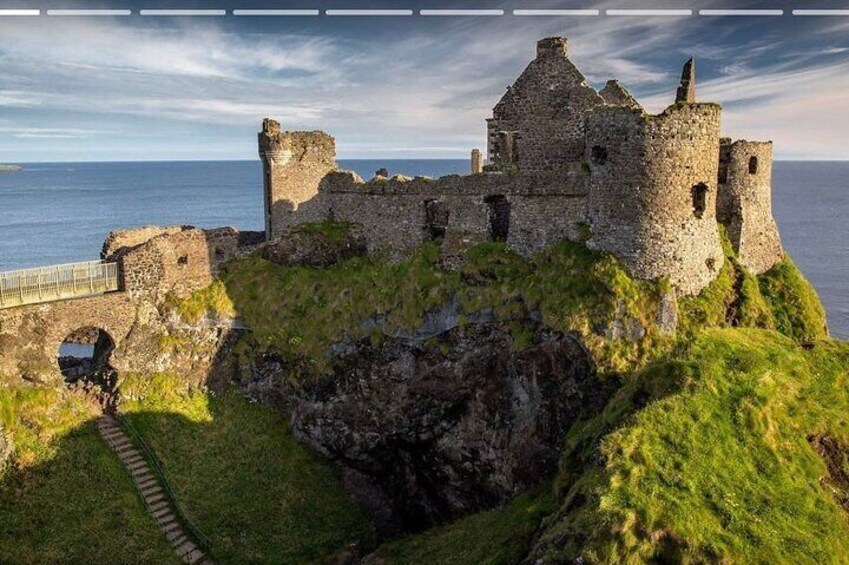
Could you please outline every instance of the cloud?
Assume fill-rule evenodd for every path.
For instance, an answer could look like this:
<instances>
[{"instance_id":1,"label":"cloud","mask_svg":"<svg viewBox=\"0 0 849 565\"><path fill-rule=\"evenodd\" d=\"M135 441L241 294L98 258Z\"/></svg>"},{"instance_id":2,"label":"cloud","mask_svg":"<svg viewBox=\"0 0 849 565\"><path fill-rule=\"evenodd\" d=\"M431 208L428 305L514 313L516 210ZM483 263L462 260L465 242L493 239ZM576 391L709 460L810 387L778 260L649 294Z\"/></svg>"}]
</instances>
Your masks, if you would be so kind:
<instances>
[{"instance_id":1,"label":"cloud","mask_svg":"<svg viewBox=\"0 0 849 565\"><path fill-rule=\"evenodd\" d=\"M703 29L707 18L502 18L415 18L377 21L316 18L288 27L237 27L232 18L217 20L70 20L39 18L28 23L0 21L0 116L6 129L0 129L0 151L17 151L19 161L42 157L46 143L28 146L25 139L57 140L49 149L55 157L72 145L66 141L85 137L96 158L107 159L118 153L168 156L189 153L203 159L205 151L252 159L254 134L262 117L274 116L290 129L325 129L337 137L341 157L418 154L431 157L466 156L470 147L485 145L485 118L503 92L533 57L535 40L548 35L568 35L571 56L592 83L600 87L608 78L617 78L655 112L671 102L681 63L692 53L699 59L699 96L725 104L725 129L737 135L759 135L776 130L786 151L820 155L835 138L824 130L842 121L812 107L842 107L831 93L846 90L845 69L841 64L843 49L833 35L823 36L821 47L796 41L792 52L775 33L741 32L736 21L727 21L709 34ZM797 120L791 127L781 114ZM601 10L614 5L612 1L598 5Z\"/></svg>"}]
</instances>

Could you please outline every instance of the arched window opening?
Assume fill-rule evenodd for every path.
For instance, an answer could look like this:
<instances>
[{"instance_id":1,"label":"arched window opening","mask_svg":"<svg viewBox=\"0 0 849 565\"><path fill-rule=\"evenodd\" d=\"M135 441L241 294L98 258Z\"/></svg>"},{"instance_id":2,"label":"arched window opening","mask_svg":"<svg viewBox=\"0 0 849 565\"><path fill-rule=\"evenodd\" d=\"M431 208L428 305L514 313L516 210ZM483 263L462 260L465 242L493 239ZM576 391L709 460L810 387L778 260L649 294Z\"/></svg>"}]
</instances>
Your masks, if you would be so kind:
<instances>
[{"instance_id":1,"label":"arched window opening","mask_svg":"<svg viewBox=\"0 0 849 565\"><path fill-rule=\"evenodd\" d=\"M758 170L758 160L756 156L751 156L749 160L748 166L748 170L749 174L757 174Z\"/></svg>"},{"instance_id":2,"label":"arched window opening","mask_svg":"<svg viewBox=\"0 0 849 565\"><path fill-rule=\"evenodd\" d=\"M692 187L691 191L693 210L693 212L696 218L702 218L706 209L708 188L705 183L698 183Z\"/></svg>"},{"instance_id":3,"label":"arched window opening","mask_svg":"<svg viewBox=\"0 0 849 565\"><path fill-rule=\"evenodd\" d=\"M101 394L105 397L113 393L117 378L116 373L110 364L110 358L115 347L115 343L106 331L95 327L82 327L70 333L63 341L59 348L58 364L65 381L69 386L86 388L99 387Z\"/></svg>"}]
</instances>

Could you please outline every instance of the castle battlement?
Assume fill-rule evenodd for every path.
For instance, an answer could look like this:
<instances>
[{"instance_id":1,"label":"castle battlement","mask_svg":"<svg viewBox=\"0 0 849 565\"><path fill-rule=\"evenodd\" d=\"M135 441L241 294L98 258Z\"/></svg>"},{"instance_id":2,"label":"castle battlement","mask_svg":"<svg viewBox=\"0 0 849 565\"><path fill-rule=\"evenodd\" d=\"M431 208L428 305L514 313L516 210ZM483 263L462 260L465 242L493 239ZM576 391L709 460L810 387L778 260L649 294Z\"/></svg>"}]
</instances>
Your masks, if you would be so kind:
<instances>
[{"instance_id":1,"label":"castle battlement","mask_svg":"<svg viewBox=\"0 0 849 565\"><path fill-rule=\"evenodd\" d=\"M265 170L267 239L279 238L293 224L331 218L360 224L371 251L400 257L425 241L439 242L445 255L459 254L467 246L487 240L502 241L520 253L529 254L564 238L585 241L589 247L614 254L635 277L647 279L667 278L682 294L696 293L716 277L724 261L717 222L725 224L742 265L759 274L781 259L783 252L771 211L771 143L720 140L721 106L696 100L695 60L686 61L673 103L658 115L647 114L625 87L613 79L597 92L569 58L567 39L554 37L537 42L536 56L496 104L487 123L488 162L481 175L481 154L473 152L472 175L436 179L376 176L367 181L336 168L334 139L323 132L286 132L274 120L266 120L259 135L259 151Z\"/></svg>"}]
</instances>

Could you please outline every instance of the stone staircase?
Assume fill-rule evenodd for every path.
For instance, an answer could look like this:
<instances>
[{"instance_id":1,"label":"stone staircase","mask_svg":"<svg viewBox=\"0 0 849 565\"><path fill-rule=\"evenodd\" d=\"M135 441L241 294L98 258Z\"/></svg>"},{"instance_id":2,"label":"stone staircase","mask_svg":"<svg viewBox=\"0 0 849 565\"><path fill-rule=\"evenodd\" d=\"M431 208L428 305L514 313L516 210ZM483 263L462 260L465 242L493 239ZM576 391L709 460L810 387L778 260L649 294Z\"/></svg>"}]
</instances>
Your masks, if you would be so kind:
<instances>
[{"instance_id":1,"label":"stone staircase","mask_svg":"<svg viewBox=\"0 0 849 565\"><path fill-rule=\"evenodd\" d=\"M173 502L139 450L135 447L114 417L104 414L98 422L99 433L110 447L114 450L133 479L149 513L157 523L170 545L183 562L190 565L215 565L188 536L177 518Z\"/></svg>"}]
</instances>

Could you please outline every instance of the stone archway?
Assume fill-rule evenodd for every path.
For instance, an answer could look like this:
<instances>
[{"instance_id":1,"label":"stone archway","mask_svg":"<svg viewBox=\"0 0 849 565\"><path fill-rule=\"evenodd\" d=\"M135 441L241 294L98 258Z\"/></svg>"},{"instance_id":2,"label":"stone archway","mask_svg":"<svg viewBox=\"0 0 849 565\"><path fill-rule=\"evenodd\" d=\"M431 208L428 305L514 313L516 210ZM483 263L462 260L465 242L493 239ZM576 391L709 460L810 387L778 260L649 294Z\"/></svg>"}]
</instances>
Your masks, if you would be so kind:
<instances>
[{"instance_id":1,"label":"stone archway","mask_svg":"<svg viewBox=\"0 0 849 565\"><path fill-rule=\"evenodd\" d=\"M115 341L107 331L95 326L83 326L72 331L64 338L58 349L57 363L65 383L73 387L82 387L92 389L99 389L98 393L105 399L114 392L117 376L115 369L111 366L111 356L116 346Z\"/></svg>"}]
</instances>

